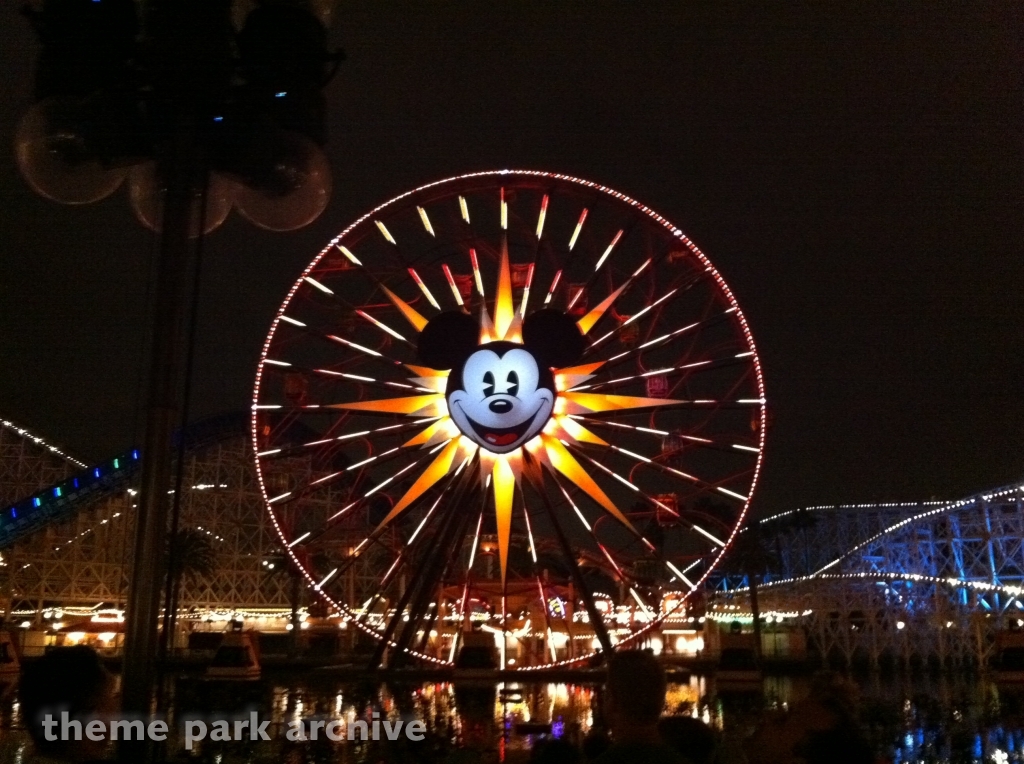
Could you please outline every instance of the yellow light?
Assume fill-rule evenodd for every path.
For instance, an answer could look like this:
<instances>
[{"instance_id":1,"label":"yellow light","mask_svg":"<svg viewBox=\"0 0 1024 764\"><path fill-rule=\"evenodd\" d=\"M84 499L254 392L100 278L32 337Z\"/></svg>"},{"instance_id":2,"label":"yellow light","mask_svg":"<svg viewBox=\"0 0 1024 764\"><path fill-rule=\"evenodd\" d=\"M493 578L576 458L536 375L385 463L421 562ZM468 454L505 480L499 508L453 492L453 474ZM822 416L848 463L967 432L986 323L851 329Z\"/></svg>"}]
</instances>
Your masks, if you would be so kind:
<instances>
[{"instance_id":1,"label":"yellow light","mask_svg":"<svg viewBox=\"0 0 1024 764\"><path fill-rule=\"evenodd\" d=\"M402 445L405 448L421 445L428 446L438 443L442 440L446 440L457 437L460 433L452 420L448 417L444 417L430 425L418 434Z\"/></svg>"},{"instance_id":2,"label":"yellow light","mask_svg":"<svg viewBox=\"0 0 1024 764\"><path fill-rule=\"evenodd\" d=\"M337 245L339 249L343 254L348 259L354 264L361 267L362 263L358 259L346 246L342 245Z\"/></svg>"},{"instance_id":3,"label":"yellow light","mask_svg":"<svg viewBox=\"0 0 1024 764\"><path fill-rule=\"evenodd\" d=\"M458 196L462 216L466 223L470 223L470 219L468 207L466 199L462 196Z\"/></svg>"},{"instance_id":4,"label":"yellow light","mask_svg":"<svg viewBox=\"0 0 1024 764\"><path fill-rule=\"evenodd\" d=\"M507 238L503 237L502 243L497 293L495 301L494 324L494 333L498 339L505 339L512 324L515 314L508 256Z\"/></svg>"},{"instance_id":5,"label":"yellow light","mask_svg":"<svg viewBox=\"0 0 1024 764\"><path fill-rule=\"evenodd\" d=\"M436 236L429 219L426 211L423 207L417 206L417 210L425 229L432 237Z\"/></svg>"},{"instance_id":6,"label":"yellow light","mask_svg":"<svg viewBox=\"0 0 1024 764\"><path fill-rule=\"evenodd\" d=\"M391 244L396 245L396 242L382 221L375 221L376 225L382 234Z\"/></svg>"},{"instance_id":7,"label":"yellow light","mask_svg":"<svg viewBox=\"0 0 1024 764\"><path fill-rule=\"evenodd\" d=\"M566 416L556 417L557 424L577 442L585 442L599 445L608 446L609 444L604 440L584 427L576 421Z\"/></svg>"},{"instance_id":8,"label":"yellow light","mask_svg":"<svg viewBox=\"0 0 1024 764\"><path fill-rule=\"evenodd\" d=\"M492 481L494 494L502 580L505 581L513 501L515 486L515 478L512 468L504 458L495 459L492 471Z\"/></svg>"}]
</instances>

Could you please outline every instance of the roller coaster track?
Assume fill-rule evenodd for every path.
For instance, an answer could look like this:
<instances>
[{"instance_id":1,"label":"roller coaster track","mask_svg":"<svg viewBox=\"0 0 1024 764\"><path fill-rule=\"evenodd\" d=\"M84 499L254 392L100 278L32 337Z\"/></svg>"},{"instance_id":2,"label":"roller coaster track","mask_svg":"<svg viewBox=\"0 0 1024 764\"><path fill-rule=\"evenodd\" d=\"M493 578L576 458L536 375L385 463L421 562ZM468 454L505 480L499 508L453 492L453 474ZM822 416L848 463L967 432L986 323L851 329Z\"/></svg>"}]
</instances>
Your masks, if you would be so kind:
<instances>
[{"instance_id":1,"label":"roller coaster track","mask_svg":"<svg viewBox=\"0 0 1024 764\"><path fill-rule=\"evenodd\" d=\"M56 484L43 489L0 510L0 550L8 548L27 536L40 531L49 524L66 520L98 499L127 489L141 465L141 453L139 449L132 449L101 463L89 467ZM185 450L191 452L246 430L248 413L224 415L201 421L189 427L185 433Z\"/></svg>"}]
</instances>

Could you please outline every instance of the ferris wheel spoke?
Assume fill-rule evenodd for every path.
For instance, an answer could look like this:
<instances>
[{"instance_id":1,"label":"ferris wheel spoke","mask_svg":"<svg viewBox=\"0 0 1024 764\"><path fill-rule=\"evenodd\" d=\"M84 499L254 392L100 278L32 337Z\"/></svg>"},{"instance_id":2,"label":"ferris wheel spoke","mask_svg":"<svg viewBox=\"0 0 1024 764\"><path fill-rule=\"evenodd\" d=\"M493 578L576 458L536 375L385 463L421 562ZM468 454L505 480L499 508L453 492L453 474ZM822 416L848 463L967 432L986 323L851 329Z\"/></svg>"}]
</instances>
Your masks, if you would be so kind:
<instances>
[{"instance_id":1,"label":"ferris wheel spoke","mask_svg":"<svg viewBox=\"0 0 1024 764\"><path fill-rule=\"evenodd\" d=\"M652 259L648 258L623 284L613 291L600 303L577 321L577 325L583 335L587 335L590 331L613 306L620 296L630 288L651 263Z\"/></svg>"},{"instance_id":2,"label":"ferris wheel spoke","mask_svg":"<svg viewBox=\"0 0 1024 764\"><path fill-rule=\"evenodd\" d=\"M285 446L257 452L257 457L267 459L277 459L290 457L301 453L310 448L327 446L355 439L368 438L388 432L396 434L404 430L420 427L437 421L440 417L429 417L378 428L364 430L307 442L291 446Z\"/></svg>"},{"instance_id":3,"label":"ferris wheel spoke","mask_svg":"<svg viewBox=\"0 0 1024 764\"><path fill-rule=\"evenodd\" d=\"M421 331L427 321L412 305L401 298L384 284L377 275L361 262L346 246L338 244L336 246L357 268L365 276L382 292L417 331ZM406 262L385 225L379 221L375 221L378 227L394 245L399 258L416 285L424 296L435 308L440 309L429 290L415 270ZM331 289L311 276L307 276L303 279L318 291L326 294L348 310L356 311L357 307L340 297ZM387 328L389 334L398 334Z\"/></svg>"},{"instance_id":4,"label":"ferris wheel spoke","mask_svg":"<svg viewBox=\"0 0 1024 764\"><path fill-rule=\"evenodd\" d=\"M644 500L658 509L666 512L676 518L682 519L679 512L658 499L648 494L637 486L609 468L586 454L580 454L597 467L630 489ZM611 445L612 450L661 469L665 471L688 480L709 489L722 490L718 486L702 481L695 477L653 461L627 450ZM725 547L725 542L701 526L690 522L692 529L719 547ZM746 498L737 493L721 491L735 499L741 499L745 502ZM653 549L653 545L641 536L641 540L649 547Z\"/></svg>"},{"instance_id":5,"label":"ferris wheel spoke","mask_svg":"<svg viewBox=\"0 0 1024 764\"><path fill-rule=\"evenodd\" d=\"M575 386L572 391L582 391L586 390L595 391L611 388L657 376L672 378L680 375L685 377L694 374L749 363L748 359L753 353L745 352L715 359L708 359L688 363L673 367L667 367L593 383Z\"/></svg>"},{"instance_id":6,"label":"ferris wheel spoke","mask_svg":"<svg viewBox=\"0 0 1024 764\"><path fill-rule=\"evenodd\" d=\"M524 475L536 494L540 496L548 515L548 520L552 527L564 557L570 568L575 585L583 598L585 606L602 649L607 654L611 654L613 647L606 628L594 602L592 593L581 573L571 546L559 522L557 514L544 487L543 470L525 470Z\"/></svg>"},{"instance_id":7,"label":"ferris wheel spoke","mask_svg":"<svg viewBox=\"0 0 1024 764\"><path fill-rule=\"evenodd\" d=\"M705 481L695 476L661 463L654 459L611 444L610 449L644 465L651 467L662 472L690 482L702 488L716 491L733 499L746 503L749 499L748 497L725 488L718 482ZM672 510L663 505L661 507L675 514Z\"/></svg>"},{"instance_id":8,"label":"ferris wheel spoke","mask_svg":"<svg viewBox=\"0 0 1024 764\"><path fill-rule=\"evenodd\" d=\"M706 271L691 276L686 282L675 286L656 300L625 320L621 325L607 332L599 337L590 344L585 352L585 357L589 356L594 352L607 340L619 333L622 328L633 324L647 317L649 324L648 332L652 332L659 323L664 310L668 309L679 299L690 293L690 291L707 280L710 276ZM653 339L645 339L636 350L645 350L656 346L669 339L701 326L703 319L696 323L673 331ZM614 356L608 360L617 360L620 356Z\"/></svg>"},{"instance_id":9,"label":"ferris wheel spoke","mask_svg":"<svg viewBox=\"0 0 1024 764\"><path fill-rule=\"evenodd\" d=\"M305 498L318 491L325 489L355 470L361 470L370 464L380 464L389 462L409 452L401 447L397 446L349 466L344 469L335 471L311 481L296 489L288 491L268 499L268 505L283 507ZM406 465L328 518L328 522L340 517L398 478L424 461L426 457L420 457ZM354 484L358 484L360 476L365 473L357 472ZM327 530L325 529L310 539L312 541Z\"/></svg>"},{"instance_id":10,"label":"ferris wheel spoke","mask_svg":"<svg viewBox=\"0 0 1024 764\"><path fill-rule=\"evenodd\" d=\"M716 326L726 321L731 314L735 312L734 308L730 308L718 314L667 333L660 335L640 344L633 348L616 353L605 360L605 370L609 370L650 350L667 345L676 340Z\"/></svg>"},{"instance_id":11,"label":"ferris wheel spoke","mask_svg":"<svg viewBox=\"0 0 1024 764\"><path fill-rule=\"evenodd\" d=\"M338 371L324 368L318 368L304 367L281 361L264 359L264 363L272 364L275 370L279 368L287 373L299 373L329 378L337 380L343 379L356 385L374 388L382 388L390 391L397 390L404 390L422 393L434 393L434 390L417 385L387 380L383 380L364 375Z\"/></svg>"},{"instance_id":12,"label":"ferris wheel spoke","mask_svg":"<svg viewBox=\"0 0 1024 764\"><path fill-rule=\"evenodd\" d=\"M409 618L401 632L397 641L398 649L403 651L409 647L428 608L433 586L438 582L443 580L446 572L453 563L455 552L461 545L471 514L465 510L472 501L473 491L469 492L462 501L454 501L449 513L449 524L441 530L438 540L432 547L433 554L416 585L417 591L410 608ZM486 491L482 499L486 502Z\"/></svg>"},{"instance_id":13,"label":"ferris wheel spoke","mask_svg":"<svg viewBox=\"0 0 1024 764\"><path fill-rule=\"evenodd\" d=\"M625 228L620 228L598 258L594 269L589 275L584 283L582 288L578 290L570 297L566 307L566 311L572 311L581 296L590 290L598 277L601 269L623 237L631 231L637 220L635 219L627 224ZM638 275L650 263L648 259L634 276ZM567 270L571 263L566 263Z\"/></svg>"},{"instance_id":14,"label":"ferris wheel spoke","mask_svg":"<svg viewBox=\"0 0 1024 764\"><path fill-rule=\"evenodd\" d=\"M627 576L604 544L599 539L596 532L596 525L591 525L574 501L560 480L555 476L554 481L558 486L566 500L572 508L591 539L611 568L619 579L625 581ZM640 540L649 550L654 547L638 533L631 537Z\"/></svg>"},{"instance_id":15,"label":"ferris wheel spoke","mask_svg":"<svg viewBox=\"0 0 1024 764\"><path fill-rule=\"evenodd\" d=\"M669 431L617 422L607 419L593 418L582 415L572 415L571 418L592 425L600 427L611 427L638 432L662 438L672 437L681 439L693 444L697 447L712 449L719 451L731 453L737 451L754 454L760 454L760 449L752 446L692 435L688 435L678 431ZM664 454L668 456L673 455L677 451L671 451Z\"/></svg>"}]
</instances>

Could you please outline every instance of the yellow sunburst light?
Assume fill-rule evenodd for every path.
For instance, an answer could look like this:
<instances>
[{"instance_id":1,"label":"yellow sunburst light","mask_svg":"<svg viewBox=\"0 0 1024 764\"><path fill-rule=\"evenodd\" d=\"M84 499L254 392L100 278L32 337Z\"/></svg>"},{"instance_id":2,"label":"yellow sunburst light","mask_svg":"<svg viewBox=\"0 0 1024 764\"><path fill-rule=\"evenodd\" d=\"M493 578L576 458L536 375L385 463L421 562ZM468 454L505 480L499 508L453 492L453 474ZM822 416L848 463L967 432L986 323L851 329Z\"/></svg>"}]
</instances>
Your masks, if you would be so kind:
<instances>
[{"instance_id":1,"label":"yellow sunburst light","mask_svg":"<svg viewBox=\"0 0 1024 764\"><path fill-rule=\"evenodd\" d=\"M538 464L564 476L624 526L636 533L635 528L568 448L576 443L608 448L608 443L582 425L573 415L679 404L678 400L591 393L573 390L588 381L604 365L604 361L552 370L557 393L551 417L541 432L508 454L493 454L462 434L449 412L445 395L449 372L405 363L412 383L431 392L420 395L334 404L329 407L353 411L428 417L439 417L403 444L402 448L425 448L437 453L374 531L374 535L417 502L441 480L452 473L454 464L464 464L468 458L479 455L481 483L490 485L494 501L502 579L506 578L508 553L515 494L520 485L524 470ZM480 315L480 344L501 341L521 343L523 305L515 306L511 279L507 239L503 234L492 315L483 304ZM627 281L576 322L581 333L587 335L629 285ZM428 319L383 285L384 294L418 333L427 325ZM480 293L484 293L474 251L472 259ZM527 464L523 457L524 448L532 456Z\"/></svg>"}]
</instances>

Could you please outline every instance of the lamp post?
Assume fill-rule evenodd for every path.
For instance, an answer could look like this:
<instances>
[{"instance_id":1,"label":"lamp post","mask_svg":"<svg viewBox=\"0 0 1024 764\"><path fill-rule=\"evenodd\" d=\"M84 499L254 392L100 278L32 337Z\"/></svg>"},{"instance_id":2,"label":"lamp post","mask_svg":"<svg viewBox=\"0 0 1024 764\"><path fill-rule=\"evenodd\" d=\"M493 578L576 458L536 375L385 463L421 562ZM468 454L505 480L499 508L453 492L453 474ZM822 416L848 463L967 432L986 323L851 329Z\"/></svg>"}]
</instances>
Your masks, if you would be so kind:
<instances>
[{"instance_id":1,"label":"lamp post","mask_svg":"<svg viewBox=\"0 0 1024 764\"><path fill-rule=\"evenodd\" d=\"M59 203L82 204L105 198L128 177L132 206L139 220L160 234L142 470L131 581L127 608L122 692L124 712L149 714L157 656L157 625L165 566L173 432L179 423L187 343L185 315L190 296L190 272L196 266L192 242L222 223L232 202L241 215L259 227L281 231L298 229L320 216L330 197L330 170L322 151L324 114L322 88L333 75L343 55L327 50L326 29L320 19L329 15L331 2L311 0L265 0L250 11L235 9L244 20L239 31L233 29L231 0L149 0L142 5L140 21L134 0L43 0L41 8L26 11L43 45L37 67L35 104L23 118L16 137L16 156L21 173L36 192ZM138 761L150 756L138 748L122 751L124 760ZM225 193L207 194L214 180Z\"/></svg>"}]
</instances>

